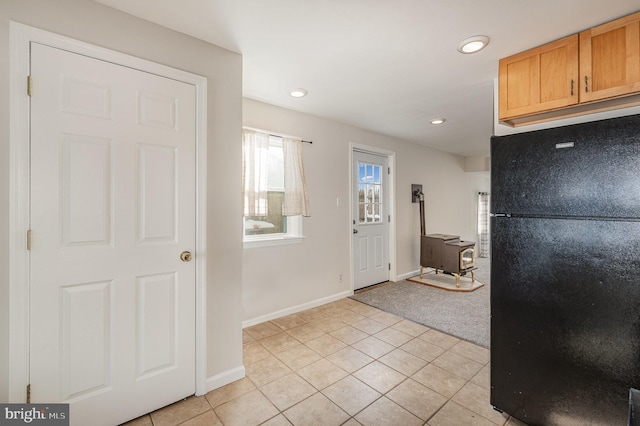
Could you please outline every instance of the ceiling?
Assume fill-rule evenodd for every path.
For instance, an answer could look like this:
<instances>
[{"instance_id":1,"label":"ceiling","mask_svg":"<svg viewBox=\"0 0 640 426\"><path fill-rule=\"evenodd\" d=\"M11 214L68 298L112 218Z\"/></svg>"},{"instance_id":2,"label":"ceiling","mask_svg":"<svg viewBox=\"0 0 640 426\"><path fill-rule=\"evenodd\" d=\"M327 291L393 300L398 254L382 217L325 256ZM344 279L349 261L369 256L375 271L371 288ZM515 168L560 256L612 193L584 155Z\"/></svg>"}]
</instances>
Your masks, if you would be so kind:
<instances>
[{"instance_id":1,"label":"ceiling","mask_svg":"<svg viewBox=\"0 0 640 426\"><path fill-rule=\"evenodd\" d=\"M489 137L493 132L493 87L500 58L549 42L639 10L638 0L312 0L95 0L101 3L172 29L198 38L243 55L243 96L294 110L319 116L463 156L489 155ZM465 38L479 34L488 35L491 40L487 48L475 54L465 55L457 51L458 44ZM299 86L309 91L306 97L297 99L290 96L288 91ZM444 116L447 122L438 126L430 125L429 120Z\"/></svg>"}]
</instances>

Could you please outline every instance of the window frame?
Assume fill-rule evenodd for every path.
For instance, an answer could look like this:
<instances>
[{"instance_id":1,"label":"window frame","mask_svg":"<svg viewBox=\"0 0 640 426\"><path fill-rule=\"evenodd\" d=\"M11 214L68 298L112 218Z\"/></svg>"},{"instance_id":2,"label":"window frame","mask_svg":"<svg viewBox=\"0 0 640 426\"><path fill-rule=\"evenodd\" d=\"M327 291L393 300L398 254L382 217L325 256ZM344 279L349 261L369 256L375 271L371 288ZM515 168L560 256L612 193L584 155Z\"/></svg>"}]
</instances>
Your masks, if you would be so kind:
<instances>
[{"instance_id":1,"label":"window frame","mask_svg":"<svg viewBox=\"0 0 640 426\"><path fill-rule=\"evenodd\" d=\"M359 226L377 225L384 222L384 218L387 207L384 203L383 192L383 170L380 165L363 162L358 161L358 190L363 187L363 200L358 199L358 210L363 209L364 215L364 220L362 222L359 214L357 220ZM366 211L370 205L373 210L372 219L374 220L369 221ZM364 180L361 180L360 171L361 166L365 168L365 173ZM372 167L371 172L372 181L368 179L367 167ZM373 198L369 199L367 195L369 189L373 189ZM378 191L377 202L375 195L376 187ZM378 179L375 178L376 169L378 174ZM376 207L378 212L376 221Z\"/></svg>"},{"instance_id":2,"label":"window frame","mask_svg":"<svg viewBox=\"0 0 640 426\"><path fill-rule=\"evenodd\" d=\"M244 226L243 229L243 248L251 248L272 246L292 244L301 243L306 237L303 235L302 216L296 216L290 217L286 217L287 223L287 233L268 234L260 235L244 235Z\"/></svg>"}]
</instances>

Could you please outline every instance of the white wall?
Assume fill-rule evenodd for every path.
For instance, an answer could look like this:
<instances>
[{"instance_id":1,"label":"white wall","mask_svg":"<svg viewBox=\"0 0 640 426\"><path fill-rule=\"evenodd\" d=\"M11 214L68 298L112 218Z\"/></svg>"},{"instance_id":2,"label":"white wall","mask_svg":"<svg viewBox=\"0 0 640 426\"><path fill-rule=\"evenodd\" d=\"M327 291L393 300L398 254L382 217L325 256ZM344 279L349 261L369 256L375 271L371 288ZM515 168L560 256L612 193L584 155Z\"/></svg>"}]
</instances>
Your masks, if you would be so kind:
<instances>
[{"instance_id":1,"label":"white wall","mask_svg":"<svg viewBox=\"0 0 640 426\"><path fill-rule=\"evenodd\" d=\"M478 191L489 191L488 173L464 173L464 158L310 115L293 111L245 98L243 102L243 125L299 137L313 141L313 145L303 144L305 166L311 206L311 217L304 219L305 242L295 245L245 249L243 253L242 272L243 303L245 324L252 324L293 308L351 291L349 243L352 238L349 207L349 157L350 143L375 147L396 153L396 258L390 261L396 263L397 274L401 276L419 270L419 237L420 229L418 204L411 203L411 183L422 184L426 201L426 231L456 234L467 240L476 240L476 200ZM342 200L341 207L336 206L337 197ZM343 282L338 282L338 274L343 275Z\"/></svg>"},{"instance_id":2,"label":"white wall","mask_svg":"<svg viewBox=\"0 0 640 426\"><path fill-rule=\"evenodd\" d=\"M242 260L240 174L241 162L241 148L239 143L241 132L241 97L242 59L240 55L128 15L89 0L0 0L0 57L5 58L0 63L0 193L0 401L8 401L8 354L9 312L8 299L9 165L9 21L11 20L208 77L208 183L207 324L207 373L209 377L219 377L231 370L242 367L242 339L241 264Z\"/></svg>"}]
</instances>

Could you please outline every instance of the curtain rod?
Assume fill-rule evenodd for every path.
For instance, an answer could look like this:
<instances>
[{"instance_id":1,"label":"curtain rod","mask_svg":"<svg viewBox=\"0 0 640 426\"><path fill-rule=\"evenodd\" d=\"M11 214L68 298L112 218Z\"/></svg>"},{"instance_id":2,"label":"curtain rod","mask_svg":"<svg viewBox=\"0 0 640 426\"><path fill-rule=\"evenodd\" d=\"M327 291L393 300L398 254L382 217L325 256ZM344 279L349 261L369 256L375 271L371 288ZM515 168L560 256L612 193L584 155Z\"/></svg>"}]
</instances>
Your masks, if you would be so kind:
<instances>
[{"instance_id":1,"label":"curtain rod","mask_svg":"<svg viewBox=\"0 0 640 426\"><path fill-rule=\"evenodd\" d=\"M245 129L256 131L262 133L268 134L268 135L273 137L282 138L286 137L294 139L300 139L302 143L306 143L313 144L313 142L311 141L302 140L302 139L296 136L286 135L278 135L270 133L269 132L262 129L255 128L244 126L242 127Z\"/></svg>"},{"instance_id":2,"label":"curtain rod","mask_svg":"<svg viewBox=\"0 0 640 426\"><path fill-rule=\"evenodd\" d=\"M284 137L279 135L269 134L269 136L280 138L284 138ZM313 144L313 142L312 141L308 141L300 139L302 143L306 143Z\"/></svg>"}]
</instances>

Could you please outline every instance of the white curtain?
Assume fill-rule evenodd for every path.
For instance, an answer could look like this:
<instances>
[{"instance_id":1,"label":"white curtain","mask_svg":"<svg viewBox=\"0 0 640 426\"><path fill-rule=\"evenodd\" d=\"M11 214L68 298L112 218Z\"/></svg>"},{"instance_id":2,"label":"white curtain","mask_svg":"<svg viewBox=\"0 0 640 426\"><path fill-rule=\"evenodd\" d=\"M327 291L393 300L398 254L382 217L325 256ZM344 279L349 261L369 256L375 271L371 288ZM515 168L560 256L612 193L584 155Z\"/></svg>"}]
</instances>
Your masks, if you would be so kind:
<instances>
[{"instance_id":1,"label":"white curtain","mask_svg":"<svg viewBox=\"0 0 640 426\"><path fill-rule=\"evenodd\" d=\"M285 193L283 208L283 215L288 216L294 216L299 215L306 216L310 216L310 209L303 163L302 150L302 143L300 139L283 138L284 173Z\"/></svg>"},{"instance_id":2,"label":"white curtain","mask_svg":"<svg viewBox=\"0 0 640 426\"><path fill-rule=\"evenodd\" d=\"M478 195L478 240L479 252L478 257L488 257L489 255L490 234L489 229L489 216L490 194L485 192L480 192Z\"/></svg>"},{"instance_id":3,"label":"white curtain","mask_svg":"<svg viewBox=\"0 0 640 426\"><path fill-rule=\"evenodd\" d=\"M267 216L268 168L269 135L248 130L243 130L243 184L244 216Z\"/></svg>"}]
</instances>

